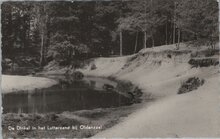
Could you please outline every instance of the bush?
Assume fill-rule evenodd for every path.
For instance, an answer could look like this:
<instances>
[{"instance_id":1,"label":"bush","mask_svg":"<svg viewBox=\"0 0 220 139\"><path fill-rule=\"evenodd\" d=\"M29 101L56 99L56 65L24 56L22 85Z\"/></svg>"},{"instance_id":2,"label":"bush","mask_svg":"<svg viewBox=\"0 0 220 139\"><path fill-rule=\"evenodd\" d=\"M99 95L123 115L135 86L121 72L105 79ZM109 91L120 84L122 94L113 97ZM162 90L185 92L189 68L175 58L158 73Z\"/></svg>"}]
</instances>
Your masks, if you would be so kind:
<instances>
[{"instance_id":1,"label":"bush","mask_svg":"<svg viewBox=\"0 0 220 139\"><path fill-rule=\"evenodd\" d=\"M191 67L204 67L215 66L219 64L219 60L215 58L205 58L203 59L191 59L187 62L191 65L193 66Z\"/></svg>"},{"instance_id":2,"label":"bush","mask_svg":"<svg viewBox=\"0 0 220 139\"><path fill-rule=\"evenodd\" d=\"M182 83L181 87L179 89L177 94L181 94L189 92L197 89L198 87L203 85L204 83L204 79L200 79L197 77L194 77L190 78L186 81Z\"/></svg>"},{"instance_id":3,"label":"bush","mask_svg":"<svg viewBox=\"0 0 220 139\"><path fill-rule=\"evenodd\" d=\"M84 77L83 73L79 72L81 71L77 71L73 73L74 78L77 79L82 79Z\"/></svg>"},{"instance_id":4,"label":"bush","mask_svg":"<svg viewBox=\"0 0 220 139\"><path fill-rule=\"evenodd\" d=\"M47 55L47 56L49 59L50 60L55 60L61 63L65 66L65 65L69 65L64 62L69 62L73 59L80 59L80 57L86 57L89 52L89 49L87 45L83 44L74 44L70 41L67 40L59 42L54 42L54 43L50 45Z\"/></svg>"},{"instance_id":5,"label":"bush","mask_svg":"<svg viewBox=\"0 0 220 139\"><path fill-rule=\"evenodd\" d=\"M216 53L216 51L211 49L207 51L205 51L205 57L210 57L215 55ZM218 50L217 53L218 55Z\"/></svg>"},{"instance_id":6,"label":"bush","mask_svg":"<svg viewBox=\"0 0 220 139\"><path fill-rule=\"evenodd\" d=\"M93 63L91 67L91 70L95 70L97 68L95 64Z\"/></svg>"},{"instance_id":7,"label":"bush","mask_svg":"<svg viewBox=\"0 0 220 139\"><path fill-rule=\"evenodd\" d=\"M3 59L2 60L2 68L3 72L7 69L11 68L12 62L12 60L7 58Z\"/></svg>"},{"instance_id":8,"label":"bush","mask_svg":"<svg viewBox=\"0 0 220 139\"><path fill-rule=\"evenodd\" d=\"M133 85L131 82L119 81L118 82L118 83L116 87L117 90L124 92L128 92L133 89L134 86Z\"/></svg>"},{"instance_id":9,"label":"bush","mask_svg":"<svg viewBox=\"0 0 220 139\"><path fill-rule=\"evenodd\" d=\"M103 86L103 90L104 89L108 91L109 90L113 90L114 88L115 87L109 84L104 84Z\"/></svg>"}]
</instances>

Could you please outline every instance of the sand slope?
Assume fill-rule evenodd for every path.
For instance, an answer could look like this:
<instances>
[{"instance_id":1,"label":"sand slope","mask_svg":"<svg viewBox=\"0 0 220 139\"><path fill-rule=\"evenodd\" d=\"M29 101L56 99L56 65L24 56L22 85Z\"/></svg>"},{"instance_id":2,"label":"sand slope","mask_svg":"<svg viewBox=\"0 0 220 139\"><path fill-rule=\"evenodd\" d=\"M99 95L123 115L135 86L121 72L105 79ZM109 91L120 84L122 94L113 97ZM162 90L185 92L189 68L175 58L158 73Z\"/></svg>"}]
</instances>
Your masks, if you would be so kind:
<instances>
[{"instance_id":1,"label":"sand slope","mask_svg":"<svg viewBox=\"0 0 220 139\"><path fill-rule=\"evenodd\" d=\"M84 74L92 76L105 76L103 77L113 76L119 79L132 81L134 84L138 85L145 93L150 92L156 100L151 103L147 103L143 108L125 118L124 121L113 127L96 135L95 137L220 137L220 98L219 94L220 90L219 86L220 82L219 77L218 66L213 66L201 68L192 68L188 63L195 49L191 48L190 49L182 45L180 50L176 51L174 45L167 46L164 46L153 48L144 49L136 55L117 58L103 58L95 59L94 63L98 69L90 70L91 65L81 70ZM177 92L182 82L188 79L190 77L197 77L205 79L205 84L198 89L185 94L177 95Z\"/></svg>"}]
</instances>

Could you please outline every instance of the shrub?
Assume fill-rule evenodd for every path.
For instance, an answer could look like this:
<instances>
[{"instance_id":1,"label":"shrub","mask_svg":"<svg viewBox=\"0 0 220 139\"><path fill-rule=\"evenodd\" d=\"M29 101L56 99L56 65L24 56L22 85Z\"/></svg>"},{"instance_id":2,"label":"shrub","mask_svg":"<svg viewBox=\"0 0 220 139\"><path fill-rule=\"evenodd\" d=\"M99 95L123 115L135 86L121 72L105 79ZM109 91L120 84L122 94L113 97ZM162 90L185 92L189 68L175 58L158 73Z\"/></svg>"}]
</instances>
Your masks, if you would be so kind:
<instances>
[{"instance_id":1,"label":"shrub","mask_svg":"<svg viewBox=\"0 0 220 139\"><path fill-rule=\"evenodd\" d=\"M204 83L204 79L200 79L197 77L192 77L190 78L186 81L182 83L181 87L179 89L177 94L181 94L189 92L197 89L198 87L203 85Z\"/></svg>"},{"instance_id":2,"label":"shrub","mask_svg":"<svg viewBox=\"0 0 220 139\"><path fill-rule=\"evenodd\" d=\"M172 58L171 54L168 54L167 56L168 58Z\"/></svg>"},{"instance_id":3,"label":"shrub","mask_svg":"<svg viewBox=\"0 0 220 139\"><path fill-rule=\"evenodd\" d=\"M103 90L104 89L108 91L109 90L113 90L114 88L115 87L109 84L104 84L103 86Z\"/></svg>"},{"instance_id":4,"label":"shrub","mask_svg":"<svg viewBox=\"0 0 220 139\"><path fill-rule=\"evenodd\" d=\"M66 41L57 42L53 42L55 43L51 44L47 53L47 58L48 56L49 60L53 60L53 59L61 63L61 65L65 66L69 64L72 59L80 59L80 57L84 57L89 53L89 49L87 45L83 44L77 44L77 45L72 43L71 41L65 40ZM66 62L68 63L65 63Z\"/></svg>"},{"instance_id":5,"label":"shrub","mask_svg":"<svg viewBox=\"0 0 220 139\"><path fill-rule=\"evenodd\" d=\"M78 71L77 71L73 73L75 79L82 79L84 76L82 72Z\"/></svg>"},{"instance_id":6,"label":"shrub","mask_svg":"<svg viewBox=\"0 0 220 139\"><path fill-rule=\"evenodd\" d=\"M95 70L97 68L95 64L94 63L92 64L90 69L93 70Z\"/></svg>"},{"instance_id":7,"label":"shrub","mask_svg":"<svg viewBox=\"0 0 220 139\"><path fill-rule=\"evenodd\" d=\"M210 50L203 52L205 53L205 57L207 57L214 56L216 53L216 51L211 49ZM217 52L218 54L218 51Z\"/></svg>"},{"instance_id":8,"label":"shrub","mask_svg":"<svg viewBox=\"0 0 220 139\"><path fill-rule=\"evenodd\" d=\"M133 89L133 86L131 82L119 81L118 82L118 83L116 87L117 90L124 92L128 92Z\"/></svg>"},{"instance_id":9,"label":"shrub","mask_svg":"<svg viewBox=\"0 0 220 139\"><path fill-rule=\"evenodd\" d=\"M191 67L204 67L215 66L219 64L219 60L215 58L205 58L203 59L191 59L187 62L191 65L193 66Z\"/></svg>"}]
</instances>

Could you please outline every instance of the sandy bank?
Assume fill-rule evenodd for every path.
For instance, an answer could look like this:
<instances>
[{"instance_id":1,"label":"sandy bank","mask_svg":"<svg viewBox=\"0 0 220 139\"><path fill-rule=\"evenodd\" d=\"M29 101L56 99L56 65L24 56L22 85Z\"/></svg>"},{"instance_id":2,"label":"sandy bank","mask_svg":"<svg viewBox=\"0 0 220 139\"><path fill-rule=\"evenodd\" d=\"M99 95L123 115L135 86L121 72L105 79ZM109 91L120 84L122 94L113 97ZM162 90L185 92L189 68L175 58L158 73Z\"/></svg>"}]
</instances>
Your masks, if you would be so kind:
<instances>
[{"instance_id":1,"label":"sandy bank","mask_svg":"<svg viewBox=\"0 0 220 139\"><path fill-rule=\"evenodd\" d=\"M39 77L20 76L4 75L2 75L2 81L1 79L2 84L1 85L2 89L1 91L4 95L4 93L8 93L16 91L27 90L34 90L36 88L44 88L49 87L58 83L55 80Z\"/></svg>"},{"instance_id":2,"label":"sandy bank","mask_svg":"<svg viewBox=\"0 0 220 139\"><path fill-rule=\"evenodd\" d=\"M136 55L130 57L110 58L98 58L93 61L97 68L94 70L90 70L92 64L81 70L84 74L92 76L102 76L107 77L112 76L121 80L128 80L139 86L146 93L151 92L154 97L157 100L149 105L148 104L143 108L125 118L121 123L94 136L95 137L175 137L219 137L220 122L219 103L219 77L218 66L212 66L200 68L193 68L187 63L192 57L193 53L197 50L184 46L180 46L181 49L177 51L174 45L164 46L153 48L144 49ZM205 80L205 84L198 89L182 95L178 95L177 92L183 82L191 77L198 77Z\"/></svg>"}]
</instances>

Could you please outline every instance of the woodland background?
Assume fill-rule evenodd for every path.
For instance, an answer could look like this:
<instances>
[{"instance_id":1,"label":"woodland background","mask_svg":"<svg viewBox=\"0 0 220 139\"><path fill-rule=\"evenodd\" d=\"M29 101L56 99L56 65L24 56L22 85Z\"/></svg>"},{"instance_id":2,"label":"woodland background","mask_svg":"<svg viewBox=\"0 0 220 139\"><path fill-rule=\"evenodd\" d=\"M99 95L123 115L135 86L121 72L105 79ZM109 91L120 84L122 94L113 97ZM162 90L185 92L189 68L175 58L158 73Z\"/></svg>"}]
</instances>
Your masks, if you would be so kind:
<instances>
[{"instance_id":1,"label":"woodland background","mask_svg":"<svg viewBox=\"0 0 220 139\"><path fill-rule=\"evenodd\" d=\"M89 1L83 2L77 1L73 2L69 1L31 2L3 2L1 6L2 10L2 36L3 70L8 67L7 62L15 63L19 66L42 67L46 65L51 61L56 61L62 65L70 65L73 61L103 56L108 57L127 55L136 53L143 48L160 46L161 45L176 44L178 50L179 43L191 43L193 47L197 47L201 45L207 45L210 49L214 49L215 44L219 41L218 24L218 4L216 0L138 0L134 1Z\"/></svg>"}]
</instances>

